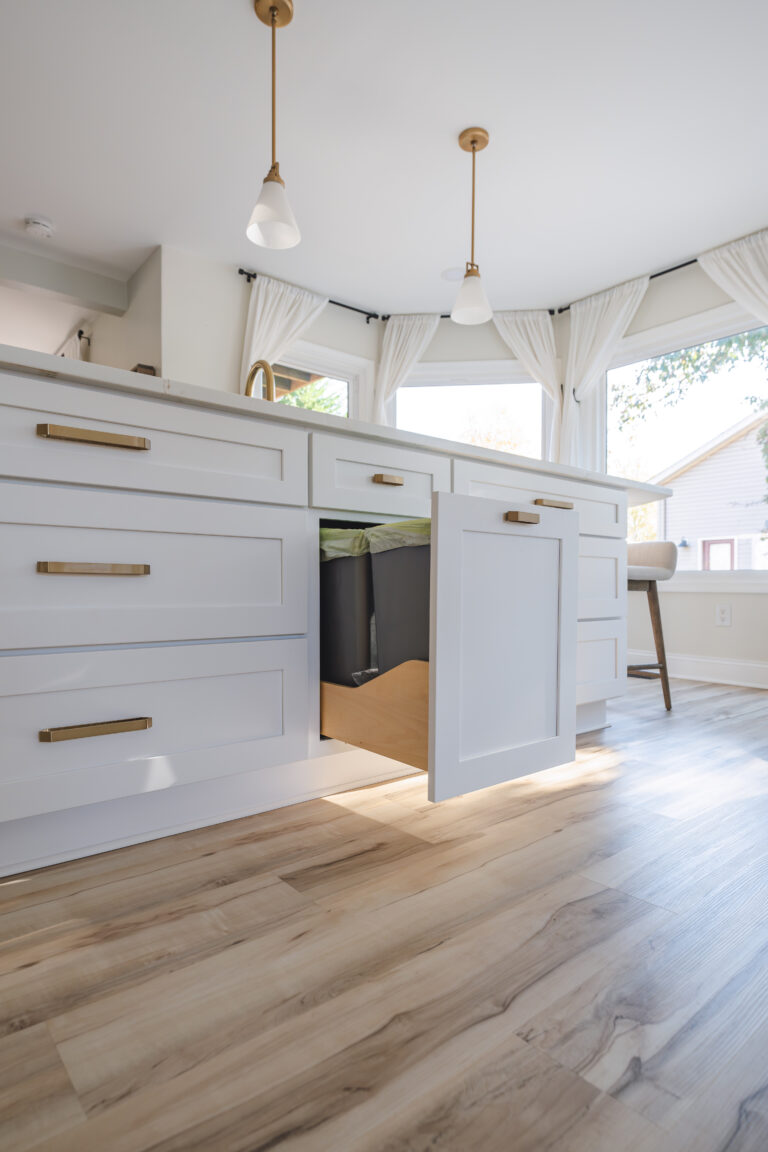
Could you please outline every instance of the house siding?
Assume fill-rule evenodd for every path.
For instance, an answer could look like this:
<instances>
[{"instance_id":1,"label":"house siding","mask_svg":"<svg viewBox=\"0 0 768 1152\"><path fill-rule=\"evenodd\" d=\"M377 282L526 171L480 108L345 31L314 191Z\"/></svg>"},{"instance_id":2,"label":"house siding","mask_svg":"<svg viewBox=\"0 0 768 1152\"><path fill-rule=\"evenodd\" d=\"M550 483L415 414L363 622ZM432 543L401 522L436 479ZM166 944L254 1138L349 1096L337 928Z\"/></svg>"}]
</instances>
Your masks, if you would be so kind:
<instances>
[{"instance_id":1,"label":"house siding","mask_svg":"<svg viewBox=\"0 0 768 1152\"><path fill-rule=\"evenodd\" d=\"M677 542L685 538L691 547L679 550L678 569L694 570L701 566L701 540L736 538L735 567L764 566L760 559L760 535L764 535L768 513L766 468L756 430L752 429L668 482L675 492L665 503L663 521L665 538Z\"/></svg>"}]
</instances>

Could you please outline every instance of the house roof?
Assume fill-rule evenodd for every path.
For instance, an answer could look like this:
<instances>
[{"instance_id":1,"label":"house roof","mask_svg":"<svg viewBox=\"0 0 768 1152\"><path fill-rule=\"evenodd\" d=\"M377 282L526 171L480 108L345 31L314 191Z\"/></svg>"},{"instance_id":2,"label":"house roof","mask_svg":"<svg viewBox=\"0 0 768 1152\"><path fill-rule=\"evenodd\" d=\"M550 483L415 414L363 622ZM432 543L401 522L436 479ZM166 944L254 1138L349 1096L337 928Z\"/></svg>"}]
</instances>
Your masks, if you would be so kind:
<instances>
[{"instance_id":1,"label":"house roof","mask_svg":"<svg viewBox=\"0 0 768 1152\"><path fill-rule=\"evenodd\" d=\"M768 416L764 413L756 416L751 414L729 428L716 437L674 463L653 477L650 482L657 484L665 484L692 468L708 457L718 452L731 443L747 435L758 428L768 420Z\"/></svg>"}]
</instances>

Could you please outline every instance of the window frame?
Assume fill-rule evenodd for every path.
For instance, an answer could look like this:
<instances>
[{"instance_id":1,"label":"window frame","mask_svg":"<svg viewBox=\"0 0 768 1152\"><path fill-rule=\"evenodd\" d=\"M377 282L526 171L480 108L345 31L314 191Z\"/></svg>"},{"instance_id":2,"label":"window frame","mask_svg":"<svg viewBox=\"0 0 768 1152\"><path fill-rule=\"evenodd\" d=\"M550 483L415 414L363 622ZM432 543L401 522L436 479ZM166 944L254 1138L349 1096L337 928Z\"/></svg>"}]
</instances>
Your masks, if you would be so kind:
<instances>
[{"instance_id":1,"label":"window frame","mask_svg":"<svg viewBox=\"0 0 768 1152\"><path fill-rule=\"evenodd\" d=\"M347 381L349 403L347 417L341 416L335 418L345 421L365 419L372 403L375 366L373 360L303 340L296 340L281 357L281 362L301 370Z\"/></svg>"},{"instance_id":2,"label":"window frame","mask_svg":"<svg viewBox=\"0 0 768 1152\"><path fill-rule=\"evenodd\" d=\"M538 383L515 358L501 359L454 361L422 361L417 364L399 388ZM553 406L543 387L539 385L541 392L541 430L540 461L547 462L547 449L553 413ZM392 400L390 413L393 425L397 429L397 392ZM518 457L522 459L535 459L535 457Z\"/></svg>"},{"instance_id":3,"label":"window frame","mask_svg":"<svg viewBox=\"0 0 768 1152\"><path fill-rule=\"evenodd\" d=\"M764 325L753 315L734 302L726 304L626 335L621 341L596 390L600 398L599 407L602 422L603 472L607 470L607 371L685 348L735 335ZM729 571L679 571L662 586L666 592L748 594L768 594L768 570L755 569L745 570L733 569ZM665 517L667 501L663 501Z\"/></svg>"}]
</instances>

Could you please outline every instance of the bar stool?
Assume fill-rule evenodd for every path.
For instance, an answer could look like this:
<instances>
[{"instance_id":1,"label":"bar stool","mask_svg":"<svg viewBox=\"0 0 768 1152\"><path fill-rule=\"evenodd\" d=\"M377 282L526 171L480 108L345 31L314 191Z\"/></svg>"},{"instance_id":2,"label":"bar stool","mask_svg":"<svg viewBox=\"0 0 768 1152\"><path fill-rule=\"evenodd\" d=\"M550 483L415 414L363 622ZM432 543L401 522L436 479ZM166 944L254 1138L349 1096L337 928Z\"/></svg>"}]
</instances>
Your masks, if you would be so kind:
<instances>
[{"instance_id":1,"label":"bar stool","mask_svg":"<svg viewBox=\"0 0 768 1152\"><path fill-rule=\"evenodd\" d=\"M677 546L670 542L643 542L628 544L628 591L646 591L658 663L629 665L627 671L628 675L651 679L660 678L666 709L671 710L671 700L658 594L657 582L670 579L675 573L677 562Z\"/></svg>"}]
</instances>

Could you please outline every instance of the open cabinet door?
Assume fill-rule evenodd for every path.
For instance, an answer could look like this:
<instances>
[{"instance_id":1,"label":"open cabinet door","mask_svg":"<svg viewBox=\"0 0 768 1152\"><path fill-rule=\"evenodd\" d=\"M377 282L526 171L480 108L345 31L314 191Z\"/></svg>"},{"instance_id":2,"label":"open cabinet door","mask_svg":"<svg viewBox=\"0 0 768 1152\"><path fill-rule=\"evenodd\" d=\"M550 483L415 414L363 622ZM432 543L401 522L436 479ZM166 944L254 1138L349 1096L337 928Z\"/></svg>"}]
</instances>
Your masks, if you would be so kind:
<instances>
[{"instance_id":1,"label":"open cabinet door","mask_svg":"<svg viewBox=\"0 0 768 1152\"><path fill-rule=\"evenodd\" d=\"M430 680L429 799L439 801L573 760L575 749L575 696L576 596L578 519L576 512L497 502L473 497L435 493L432 508ZM511 522L506 513L521 514L524 522Z\"/></svg>"}]
</instances>

